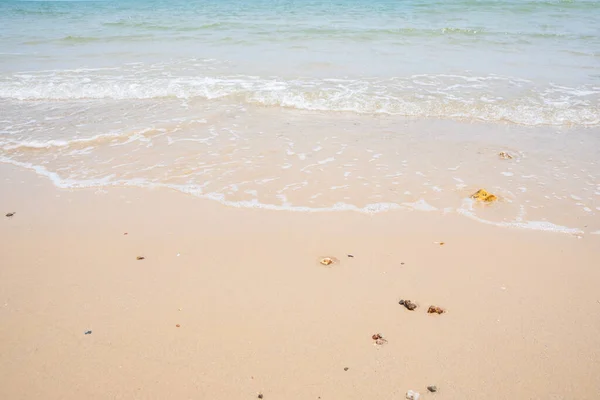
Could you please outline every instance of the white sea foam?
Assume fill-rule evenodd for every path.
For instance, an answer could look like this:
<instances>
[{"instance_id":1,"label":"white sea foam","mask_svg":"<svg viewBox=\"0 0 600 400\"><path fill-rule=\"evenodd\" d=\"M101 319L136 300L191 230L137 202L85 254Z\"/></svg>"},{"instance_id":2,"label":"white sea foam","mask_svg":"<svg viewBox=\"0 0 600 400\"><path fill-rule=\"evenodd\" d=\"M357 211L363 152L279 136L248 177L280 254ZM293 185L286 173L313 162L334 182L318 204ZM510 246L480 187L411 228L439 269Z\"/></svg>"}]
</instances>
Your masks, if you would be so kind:
<instances>
[{"instance_id":1,"label":"white sea foam","mask_svg":"<svg viewBox=\"0 0 600 400\"><path fill-rule=\"evenodd\" d=\"M506 228L515 228L550 232L572 234L576 235L585 233L580 228L572 228L559 225L546 221L500 221L496 222L487 220L476 215L473 211L473 207L474 201L471 199L464 199L462 206L457 209L456 212L469 218L485 224Z\"/></svg>"},{"instance_id":2,"label":"white sea foam","mask_svg":"<svg viewBox=\"0 0 600 400\"><path fill-rule=\"evenodd\" d=\"M281 190L276 197L281 204L266 203L258 200L259 192L255 190L245 190L244 193L252 195L254 200L234 201L228 200L225 193L208 191L209 181L191 184L176 184L159 182L141 178L123 179L118 179L115 174L109 174L93 179L79 179L65 178L59 173L51 171L44 166L14 160L0 155L0 162L10 164L33 171L40 175L48 178L56 187L64 189L122 187L159 188L168 188L199 197L215 201L227 206L242 208L256 208L279 211L306 212L317 212L350 211L370 214L394 210L410 210L449 213L451 208L447 207L439 209L422 199L412 202L376 202L359 207L348 202L338 202L330 206L314 207L294 204L290 203ZM513 221L503 221L497 222L486 220L473 210L473 200L465 199L461 207L455 210L459 214L480 222L501 227L526 229L573 234L580 234L584 232L580 229L562 226L546 221L526 221L524 207L521 206L519 214ZM235 183L223 187L231 192L239 191L241 185L245 182ZM308 180L284 187L294 190L308 185ZM253 181L258 184L263 184L274 181L279 178L265 178ZM314 200L322 194L318 193L308 198ZM341 189L349 187L345 185L330 189ZM404 193L410 195L409 190Z\"/></svg>"},{"instance_id":3,"label":"white sea foam","mask_svg":"<svg viewBox=\"0 0 600 400\"><path fill-rule=\"evenodd\" d=\"M212 70L204 67L184 76L173 76L170 70L181 65L164 63L156 65L125 65L117 69L96 69L64 70L21 73L0 77L0 98L22 100L134 99L178 98L182 99L201 98L209 100L227 98L237 102L320 111L341 111L372 114L388 114L409 116L490 121L505 121L528 125L600 125L600 109L596 106L600 100L600 88L593 85L585 85L564 89L536 87L531 81L499 76L477 77L449 75L420 75L383 79L290 79L236 75L214 76ZM495 101L493 93L507 88L515 90L512 96ZM463 90L456 91L456 81L462 82ZM433 91L424 79L436 85ZM481 102L482 96L489 99Z\"/></svg>"},{"instance_id":4,"label":"white sea foam","mask_svg":"<svg viewBox=\"0 0 600 400\"><path fill-rule=\"evenodd\" d=\"M112 139L130 135L135 135L137 132L130 132L126 133L122 132L110 132L112 133L100 134L85 138L76 138L69 140L60 140L52 139L44 141L31 139L32 140L21 141L17 141L6 139L4 141L0 141L1 148L4 150L11 150L27 148L32 149L45 149L55 147L66 147L81 143L91 143L101 141L101 140Z\"/></svg>"}]
</instances>

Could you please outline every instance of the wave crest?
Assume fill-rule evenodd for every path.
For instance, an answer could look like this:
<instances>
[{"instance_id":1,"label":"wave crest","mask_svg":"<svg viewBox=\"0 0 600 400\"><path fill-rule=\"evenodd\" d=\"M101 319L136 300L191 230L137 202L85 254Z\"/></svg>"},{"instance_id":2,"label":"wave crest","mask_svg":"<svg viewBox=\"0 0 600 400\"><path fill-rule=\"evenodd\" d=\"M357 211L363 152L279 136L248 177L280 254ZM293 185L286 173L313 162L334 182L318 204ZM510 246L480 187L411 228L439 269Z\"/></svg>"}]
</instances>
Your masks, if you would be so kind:
<instances>
[{"instance_id":1,"label":"wave crest","mask_svg":"<svg viewBox=\"0 0 600 400\"><path fill-rule=\"evenodd\" d=\"M475 120L493 122L506 122L528 125L600 125L600 88L591 84L572 87L553 85L539 86L528 80L492 75L478 77L455 75L417 75L384 79L318 79L314 78L292 79L238 75L220 76L207 74L211 68L190 69L172 69L173 65L146 66L139 64L119 68L19 73L0 79L0 98L16 100L42 101L47 100L112 99L200 98L209 100L222 99L258 105L330 112L351 112L365 114L388 114L415 117Z\"/></svg>"}]
</instances>

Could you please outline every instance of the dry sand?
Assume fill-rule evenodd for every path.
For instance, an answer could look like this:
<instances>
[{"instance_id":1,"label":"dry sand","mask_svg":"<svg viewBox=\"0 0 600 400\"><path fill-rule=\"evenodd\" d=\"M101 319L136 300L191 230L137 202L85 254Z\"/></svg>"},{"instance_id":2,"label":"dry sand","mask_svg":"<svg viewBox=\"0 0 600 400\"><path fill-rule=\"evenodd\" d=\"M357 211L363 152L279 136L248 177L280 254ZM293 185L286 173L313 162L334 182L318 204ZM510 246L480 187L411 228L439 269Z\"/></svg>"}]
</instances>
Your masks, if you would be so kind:
<instances>
[{"instance_id":1,"label":"dry sand","mask_svg":"<svg viewBox=\"0 0 600 400\"><path fill-rule=\"evenodd\" d=\"M408 390L419 391L424 399L599 399L600 395L600 238L490 227L455 215L399 211L370 216L349 212L311 214L228 208L220 204L165 190L111 188L107 192L58 190L47 180L9 166L0 166L0 399L254 399L261 391L266 399L403 399ZM328 268L317 264L320 256L335 256L341 261ZM414 300L420 307L411 313L397 303L402 298ZM428 315L425 310L431 303L448 309L444 315ZM377 347L370 337L380 332L389 342ZM438 393L427 393L427 385L438 385ZM2 216L16 210L13 218Z\"/></svg>"}]
</instances>

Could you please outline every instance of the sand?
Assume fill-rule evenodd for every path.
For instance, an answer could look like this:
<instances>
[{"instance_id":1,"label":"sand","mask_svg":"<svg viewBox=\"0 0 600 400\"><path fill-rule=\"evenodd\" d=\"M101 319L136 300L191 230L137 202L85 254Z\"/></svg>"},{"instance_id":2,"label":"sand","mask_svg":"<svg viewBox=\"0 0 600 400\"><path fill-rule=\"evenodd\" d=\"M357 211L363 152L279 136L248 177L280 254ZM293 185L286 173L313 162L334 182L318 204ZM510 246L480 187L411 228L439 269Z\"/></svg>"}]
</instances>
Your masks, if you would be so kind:
<instances>
[{"instance_id":1,"label":"sand","mask_svg":"<svg viewBox=\"0 0 600 400\"><path fill-rule=\"evenodd\" d=\"M112 188L104 190L61 190L33 173L2 164L0 174L0 399L254 399L262 392L265 399L403 399L408 389L420 392L423 399L600 399L600 235L571 235L487 226L454 214L395 211L368 216L354 212L302 213L232 208L164 189ZM399 299L410 299L420 306L412 313L398 304ZM324 256L338 257L340 262L324 268L317 261ZM427 315L426 308L433 304L447 309L443 315ZM370 336L380 332L389 342L377 347ZM427 393L427 385L437 385L438 393ZM13 218L2 216L15 210Z\"/></svg>"}]
</instances>

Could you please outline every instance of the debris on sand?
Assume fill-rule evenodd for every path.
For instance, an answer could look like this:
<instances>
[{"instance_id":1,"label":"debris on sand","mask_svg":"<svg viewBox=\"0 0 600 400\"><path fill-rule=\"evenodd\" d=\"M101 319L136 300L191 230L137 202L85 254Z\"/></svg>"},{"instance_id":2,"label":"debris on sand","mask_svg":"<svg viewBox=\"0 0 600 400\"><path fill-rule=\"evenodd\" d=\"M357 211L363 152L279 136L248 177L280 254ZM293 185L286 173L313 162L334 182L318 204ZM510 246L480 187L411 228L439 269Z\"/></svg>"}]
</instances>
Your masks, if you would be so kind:
<instances>
[{"instance_id":1,"label":"debris on sand","mask_svg":"<svg viewBox=\"0 0 600 400\"><path fill-rule=\"evenodd\" d=\"M445 242L433 242L433 243L441 246L445 245Z\"/></svg>"},{"instance_id":2,"label":"debris on sand","mask_svg":"<svg viewBox=\"0 0 600 400\"><path fill-rule=\"evenodd\" d=\"M387 340L383 338L383 337L381 334L377 333L373 335L372 334L372 339L374 340L376 345L382 345L388 342L387 341Z\"/></svg>"},{"instance_id":3,"label":"debris on sand","mask_svg":"<svg viewBox=\"0 0 600 400\"><path fill-rule=\"evenodd\" d=\"M506 160L513 159L513 156L506 152L503 151L499 153L499 157L502 159Z\"/></svg>"},{"instance_id":4,"label":"debris on sand","mask_svg":"<svg viewBox=\"0 0 600 400\"><path fill-rule=\"evenodd\" d=\"M176 324L176 327L179 328L180 326L180 324Z\"/></svg>"},{"instance_id":5,"label":"debris on sand","mask_svg":"<svg viewBox=\"0 0 600 400\"><path fill-rule=\"evenodd\" d=\"M325 257L320 259L319 263L325 266L328 266L338 261L337 260L337 259L333 257Z\"/></svg>"},{"instance_id":6,"label":"debris on sand","mask_svg":"<svg viewBox=\"0 0 600 400\"><path fill-rule=\"evenodd\" d=\"M432 305L428 308L427 313L432 314L441 314L445 313L445 310L443 308L436 306Z\"/></svg>"},{"instance_id":7,"label":"debris on sand","mask_svg":"<svg viewBox=\"0 0 600 400\"><path fill-rule=\"evenodd\" d=\"M350 368L346 367L345 366L344 371L348 371L349 369Z\"/></svg>"},{"instance_id":8,"label":"debris on sand","mask_svg":"<svg viewBox=\"0 0 600 400\"><path fill-rule=\"evenodd\" d=\"M258 393L257 399L258 398L259 399L263 399L263 397L264 397L262 393Z\"/></svg>"},{"instance_id":9,"label":"debris on sand","mask_svg":"<svg viewBox=\"0 0 600 400\"><path fill-rule=\"evenodd\" d=\"M497 196L496 196L486 191L487 190L481 189L476 192L470 196L473 199L481 201L488 203L498 200Z\"/></svg>"},{"instance_id":10,"label":"debris on sand","mask_svg":"<svg viewBox=\"0 0 600 400\"><path fill-rule=\"evenodd\" d=\"M85 335L88 335L92 334L92 331L90 330L84 332Z\"/></svg>"},{"instance_id":11,"label":"debris on sand","mask_svg":"<svg viewBox=\"0 0 600 400\"><path fill-rule=\"evenodd\" d=\"M417 307L417 305L410 300L401 300L400 299L399 304L404 306L407 309L411 311L415 310Z\"/></svg>"},{"instance_id":12,"label":"debris on sand","mask_svg":"<svg viewBox=\"0 0 600 400\"><path fill-rule=\"evenodd\" d=\"M138 256L137 255L136 260L143 260L146 258L143 256Z\"/></svg>"},{"instance_id":13,"label":"debris on sand","mask_svg":"<svg viewBox=\"0 0 600 400\"><path fill-rule=\"evenodd\" d=\"M13 217L16 213L17 212L10 212L5 215L5 216L9 218Z\"/></svg>"},{"instance_id":14,"label":"debris on sand","mask_svg":"<svg viewBox=\"0 0 600 400\"><path fill-rule=\"evenodd\" d=\"M409 400L419 400L420 396L421 395L417 392L411 391L413 390L408 390L406 394L406 399Z\"/></svg>"},{"instance_id":15,"label":"debris on sand","mask_svg":"<svg viewBox=\"0 0 600 400\"><path fill-rule=\"evenodd\" d=\"M347 257L350 258L354 258L354 255L350 254L348 254Z\"/></svg>"},{"instance_id":16,"label":"debris on sand","mask_svg":"<svg viewBox=\"0 0 600 400\"><path fill-rule=\"evenodd\" d=\"M437 392L437 386L433 385L432 386L428 386L427 388L429 392L433 393Z\"/></svg>"}]
</instances>

